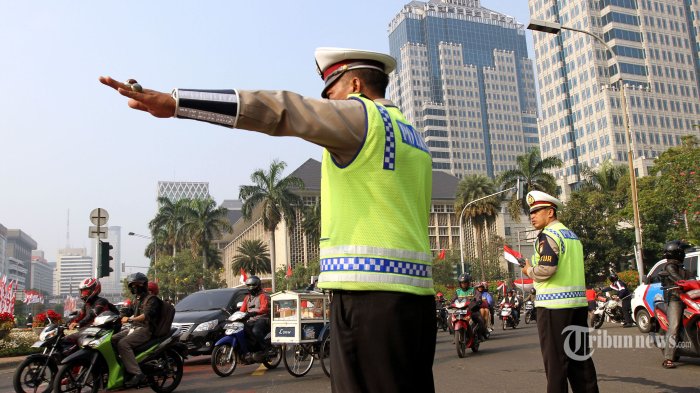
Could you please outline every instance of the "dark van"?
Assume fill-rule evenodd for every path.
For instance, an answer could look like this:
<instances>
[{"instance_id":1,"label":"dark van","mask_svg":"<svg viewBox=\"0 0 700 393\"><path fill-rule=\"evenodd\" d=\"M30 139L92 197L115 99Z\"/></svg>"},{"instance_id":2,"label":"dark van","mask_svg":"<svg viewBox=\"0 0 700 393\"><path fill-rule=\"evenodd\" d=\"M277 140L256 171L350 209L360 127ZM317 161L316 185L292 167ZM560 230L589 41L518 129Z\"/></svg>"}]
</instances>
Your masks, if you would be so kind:
<instances>
[{"instance_id":1,"label":"dark van","mask_svg":"<svg viewBox=\"0 0 700 393\"><path fill-rule=\"evenodd\" d=\"M180 339L187 345L189 355L203 355L210 354L216 341L224 335L223 325L230 314L238 310L237 305L243 301L248 292L248 288L243 287L239 288L228 288L205 290L193 293L181 300L175 307L175 314L172 326L179 329L182 334Z\"/></svg>"}]
</instances>

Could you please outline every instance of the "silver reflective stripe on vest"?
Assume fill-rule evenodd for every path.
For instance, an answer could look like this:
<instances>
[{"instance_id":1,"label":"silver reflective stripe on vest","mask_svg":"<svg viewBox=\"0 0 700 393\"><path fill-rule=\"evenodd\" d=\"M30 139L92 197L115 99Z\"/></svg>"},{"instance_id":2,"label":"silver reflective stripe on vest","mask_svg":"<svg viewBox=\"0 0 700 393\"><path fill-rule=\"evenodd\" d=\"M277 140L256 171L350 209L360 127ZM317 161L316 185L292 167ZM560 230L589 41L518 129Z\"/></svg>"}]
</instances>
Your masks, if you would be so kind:
<instances>
[{"instance_id":1,"label":"silver reflective stripe on vest","mask_svg":"<svg viewBox=\"0 0 700 393\"><path fill-rule=\"evenodd\" d=\"M392 249L371 246L353 245L349 245L345 246L338 246L325 248L321 248L320 253L320 258L337 257L346 255L355 256L361 255L368 256L374 256L383 257L391 259L404 260L416 260L426 262L432 262L432 257L430 254L416 251Z\"/></svg>"}]
</instances>

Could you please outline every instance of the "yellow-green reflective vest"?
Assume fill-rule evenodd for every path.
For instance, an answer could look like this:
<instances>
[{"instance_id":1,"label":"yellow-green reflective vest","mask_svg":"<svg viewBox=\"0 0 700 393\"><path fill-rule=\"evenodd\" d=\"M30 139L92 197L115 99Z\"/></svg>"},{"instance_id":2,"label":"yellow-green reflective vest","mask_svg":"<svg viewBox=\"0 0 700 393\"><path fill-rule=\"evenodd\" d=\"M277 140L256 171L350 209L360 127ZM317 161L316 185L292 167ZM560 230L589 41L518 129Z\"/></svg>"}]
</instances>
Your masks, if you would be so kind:
<instances>
[{"instance_id":1,"label":"yellow-green reflective vest","mask_svg":"<svg viewBox=\"0 0 700 393\"><path fill-rule=\"evenodd\" d=\"M327 150L323 151L321 189L321 238L320 245L321 271L318 284L319 288L359 291L375 290L410 293L420 295L434 295L432 275L432 258L429 247L428 226L432 187L432 161L428 148L420 135L406 120L397 107L387 107L359 95L350 95L348 99L356 99L364 104L367 118L367 131L363 146L352 162L344 166L338 165Z\"/></svg>"},{"instance_id":2,"label":"yellow-green reflective vest","mask_svg":"<svg viewBox=\"0 0 700 393\"><path fill-rule=\"evenodd\" d=\"M585 307L587 303L585 292L584 260L582 244L574 232L565 227L562 223L556 222L543 229L542 233L553 239L559 247L558 263L556 273L545 281L539 282L535 281L536 297L535 303L536 307L541 307L555 309ZM533 267L539 263L538 243L536 241Z\"/></svg>"}]
</instances>

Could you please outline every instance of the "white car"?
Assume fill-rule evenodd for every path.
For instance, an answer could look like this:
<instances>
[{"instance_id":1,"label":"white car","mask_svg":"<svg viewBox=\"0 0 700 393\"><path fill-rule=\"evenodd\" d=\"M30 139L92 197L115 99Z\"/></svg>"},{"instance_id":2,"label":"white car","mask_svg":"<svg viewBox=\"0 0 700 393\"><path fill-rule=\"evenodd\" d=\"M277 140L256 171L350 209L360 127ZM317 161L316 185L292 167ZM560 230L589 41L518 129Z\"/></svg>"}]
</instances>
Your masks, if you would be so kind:
<instances>
[{"instance_id":1,"label":"white car","mask_svg":"<svg viewBox=\"0 0 700 393\"><path fill-rule=\"evenodd\" d=\"M657 295L663 296L659 274L663 269L666 264L666 259L662 259L655 264L649 271L643 284L637 287L634 292L632 297L631 306L634 318L640 331L644 333L648 333L655 322L654 313L654 300ZM698 260L700 256L700 251L687 252L684 262L684 266L694 279L700 279L698 276Z\"/></svg>"}]
</instances>

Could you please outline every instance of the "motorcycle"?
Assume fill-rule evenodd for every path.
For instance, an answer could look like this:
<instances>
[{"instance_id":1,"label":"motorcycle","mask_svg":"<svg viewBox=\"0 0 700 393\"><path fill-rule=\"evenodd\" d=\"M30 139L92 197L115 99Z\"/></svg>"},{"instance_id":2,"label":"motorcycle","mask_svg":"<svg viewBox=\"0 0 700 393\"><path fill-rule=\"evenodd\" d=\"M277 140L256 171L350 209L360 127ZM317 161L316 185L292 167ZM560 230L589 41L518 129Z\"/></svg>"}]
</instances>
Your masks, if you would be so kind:
<instances>
[{"instance_id":1,"label":"motorcycle","mask_svg":"<svg viewBox=\"0 0 700 393\"><path fill-rule=\"evenodd\" d=\"M530 300L529 300L524 303L524 319L526 324L528 324L532 321L536 321L536 311L534 306L534 302Z\"/></svg>"},{"instance_id":2,"label":"motorcycle","mask_svg":"<svg viewBox=\"0 0 700 393\"><path fill-rule=\"evenodd\" d=\"M110 390L123 388L125 383L124 368L112 344L112 338L121 328L119 315L106 312L95 318L93 325L82 332L78 342L81 349L64 359L54 379L53 387L56 392L77 392L87 391L95 393L102 389ZM159 393L171 393L179 384L183 374L184 357L188 349L179 339L180 333L178 329L172 328L166 337L154 338L133 350L140 368L147 377L139 387L146 386Z\"/></svg>"},{"instance_id":3,"label":"motorcycle","mask_svg":"<svg viewBox=\"0 0 700 393\"><path fill-rule=\"evenodd\" d=\"M438 307L440 308L436 308L436 312L437 330L442 329L443 332L448 330L448 326L447 315L446 307Z\"/></svg>"},{"instance_id":4,"label":"motorcycle","mask_svg":"<svg viewBox=\"0 0 700 393\"><path fill-rule=\"evenodd\" d=\"M513 313L513 305L510 303L504 303L500 310L500 314L502 322L502 330L506 330L507 327L511 327L515 329L519 323L519 320L516 320Z\"/></svg>"},{"instance_id":5,"label":"motorcycle","mask_svg":"<svg viewBox=\"0 0 700 393\"><path fill-rule=\"evenodd\" d=\"M624 316L621 301L617 295L608 296L598 295L596 301L597 306L592 315L591 318L590 326L596 329L600 328L605 320L605 316L607 316L611 322L622 324L624 323Z\"/></svg>"},{"instance_id":6,"label":"motorcycle","mask_svg":"<svg viewBox=\"0 0 700 393\"><path fill-rule=\"evenodd\" d=\"M678 287L666 288L669 289L680 288L683 292L680 296L684 307L676 341L676 355L672 361L678 361L679 356L700 357L700 281L693 280L677 282ZM656 323L653 324L650 334L656 346L660 348L663 354L668 331L667 303L665 303L661 294L655 297L655 311ZM658 340L656 335L660 334L662 340Z\"/></svg>"},{"instance_id":7,"label":"motorcycle","mask_svg":"<svg viewBox=\"0 0 700 393\"><path fill-rule=\"evenodd\" d=\"M239 362L244 365L261 363L268 369L273 369L277 367L282 359L282 352L280 348L270 344L271 336L269 332L265 339L264 350L257 352L252 352L246 335L244 322L246 313L237 311L228 318L228 323L224 325L225 331L225 336L218 340L215 344L211 357L211 365L215 373L222 377L230 376L235 370Z\"/></svg>"},{"instance_id":8,"label":"motorcycle","mask_svg":"<svg viewBox=\"0 0 700 393\"><path fill-rule=\"evenodd\" d=\"M455 335L455 341L457 353L460 358L466 357L466 348L470 348L475 354L479 349L479 340L477 332L478 326L476 322L472 320L471 315L476 306L474 302L470 301L466 298L457 298L448 309L450 316L451 325Z\"/></svg>"},{"instance_id":9,"label":"motorcycle","mask_svg":"<svg viewBox=\"0 0 700 393\"><path fill-rule=\"evenodd\" d=\"M13 377L13 384L15 392L19 393L36 392L50 393L52 389L52 385L53 379L58 370L58 366L63 358L69 355L77 349L77 344L66 342L64 339L67 326L59 324L47 317L48 323L39 336L39 340L32 345L32 348L43 348L43 352L29 355L23 362L18 365Z\"/></svg>"}]
</instances>

